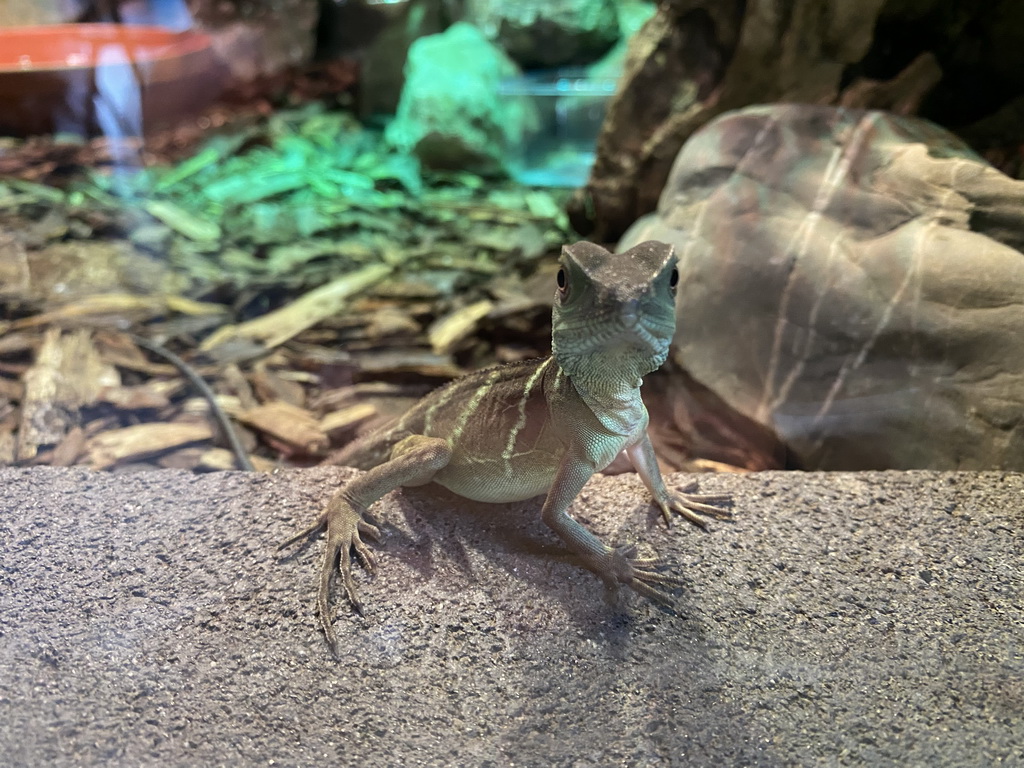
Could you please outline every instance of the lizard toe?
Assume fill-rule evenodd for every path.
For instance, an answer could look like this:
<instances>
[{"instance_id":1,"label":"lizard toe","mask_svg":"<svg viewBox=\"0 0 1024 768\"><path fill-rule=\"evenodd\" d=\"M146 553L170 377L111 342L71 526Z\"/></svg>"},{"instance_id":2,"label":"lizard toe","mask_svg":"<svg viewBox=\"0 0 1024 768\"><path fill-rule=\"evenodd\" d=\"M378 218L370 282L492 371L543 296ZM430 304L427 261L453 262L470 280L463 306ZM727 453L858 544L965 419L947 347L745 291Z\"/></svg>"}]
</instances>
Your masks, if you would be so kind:
<instances>
[{"instance_id":1,"label":"lizard toe","mask_svg":"<svg viewBox=\"0 0 1024 768\"><path fill-rule=\"evenodd\" d=\"M733 516L731 511L715 504L731 502L731 496L716 494L700 494L670 493L667 502L667 507L698 527L706 529L707 521L704 516L709 516L718 520L731 520ZM666 522L669 517L666 513ZM664 507L662 513L666 512Z\"/></svg>"},{"instance_id":2,"label":"lizard toe","mask_svg":"<svg viewBox=\"0 0 1024 768\"><path fill-rule=\"evenodd\" d=\"M669 593L649 584L645 581L638 578L634 578L629 585L633 590L642 596L662 606L674 609L676 604L674 596Z\"/></svg>"},{"instance_id":3,"label":"lizard toe","mask_svg":"<svg viewBox=\"0 0 1024 768\"><path fill-rule=\"evenodd\" d=\"M358 526L358 532L361 534L366 535L375 541L380 541L381 535L380 530L378 526L369 522L362 518L359 519Z\"/></svg>"},{"instance_id":4,"label":"lizard toe","mask_svg":"<svg viewBox=\"0 0 1024 768\"><path fill-rule=\"evenodd\" d=\"M673 575L664 573L661 570L670 566L669 561L659 557L637 557L637 545L632 544L614 549L613 558L615 565L612 570L617 576L618 583L627 585L635 592L662 605L673 606L675 601L673 595L668 591L685 586L685 581Z\"/></svg>"},{"instance_id":5,"label":"lizard toe","mask_svg":"<svg viewBox=\"0 0 1024 768\"><path fill-rule=\"evenodd\" d=\"M327 512L320 514L313 524L301 530L277 546L277 550L280 551L290 546L301 539L309 537L318 532L326 526L327 520Z\"/></svg>"},{"instance_id":6,"label":"lizard toe","mask_svg":"<svg viewBox=\"0 0 1024 768\"><path fill-rule=\"evenodd\" d=\"M352 573L353 553L367 571L372 572L376 569L377 558L361 539L360 532L379 539L379 529L364 520L357 510L347 503L332 503L321 517L326 520L327 540L320 573L318 597L318 616L327 641L333 652L337 653L337 638L330 612L330 600L335 574L339 575L345 596L354 611L363 616L363 605L358 595Z\"/></svg>"}]
</instances>

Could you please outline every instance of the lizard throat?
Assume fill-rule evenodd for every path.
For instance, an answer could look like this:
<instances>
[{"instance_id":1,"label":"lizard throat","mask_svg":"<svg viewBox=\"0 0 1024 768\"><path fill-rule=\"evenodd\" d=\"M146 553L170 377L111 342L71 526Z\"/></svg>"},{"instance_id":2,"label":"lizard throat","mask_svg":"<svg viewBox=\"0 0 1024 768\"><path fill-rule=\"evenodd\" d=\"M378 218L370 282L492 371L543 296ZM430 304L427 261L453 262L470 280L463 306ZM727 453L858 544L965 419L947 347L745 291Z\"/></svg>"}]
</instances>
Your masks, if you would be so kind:
<instances>
[{"instance_id":1,"label":"lizard throat","mask_svg":"<svg viewBox=\"0 0 1024 768\"><path fill-rule=\"evenodd\" d=\"M569 375L569 381L580 397L604 428L613 434L623 436L634 436L647 426L647 411L641 400L640 391L641 379L635 379L631 382L623 381L614 382L607 380L601 381L596 388L591 388L585 380Z\"/></svg>"}]
</instances>

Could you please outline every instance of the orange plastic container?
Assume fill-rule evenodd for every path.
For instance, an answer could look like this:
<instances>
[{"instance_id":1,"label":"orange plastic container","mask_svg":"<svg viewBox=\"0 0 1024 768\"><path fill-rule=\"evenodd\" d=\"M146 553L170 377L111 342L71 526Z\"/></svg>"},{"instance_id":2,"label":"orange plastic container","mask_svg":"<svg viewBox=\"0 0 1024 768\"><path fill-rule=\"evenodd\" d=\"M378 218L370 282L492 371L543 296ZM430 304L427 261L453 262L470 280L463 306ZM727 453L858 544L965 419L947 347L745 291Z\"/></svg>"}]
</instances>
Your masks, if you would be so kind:
<instances>
[{"instance_id":1,"label":"orange plastic container","mask_svg":"<svg viewBox=\"0 0 1024 768\"><path fill-rule=\"evenodd\" d=\"M227 69L214 57L209 36L195 31L175 32L161 27L112 24L73 24L0 29L0 135L23 136L67 131L86 136L105 135L113 137L137 136L197 114L211 103L226 85Z\"/></svg>"}]
</instances>

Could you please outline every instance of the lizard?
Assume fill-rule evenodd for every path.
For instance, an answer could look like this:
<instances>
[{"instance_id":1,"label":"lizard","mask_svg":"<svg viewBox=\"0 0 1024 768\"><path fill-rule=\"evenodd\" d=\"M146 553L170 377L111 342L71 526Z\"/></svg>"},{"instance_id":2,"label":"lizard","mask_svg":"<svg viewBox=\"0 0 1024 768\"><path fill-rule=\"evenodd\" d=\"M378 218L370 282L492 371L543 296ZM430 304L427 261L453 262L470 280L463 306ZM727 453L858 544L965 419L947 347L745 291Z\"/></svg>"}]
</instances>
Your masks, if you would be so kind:
<instances>
[{"instance_id":1,"label":"lizard","mask_svg":"<svg viewBox=\"0 0 1024 768\"><path fill-rule=\"evenodd\" d=\"M330 594L337 573L352 609L364 613L352 575L352 553L372 572L377 559L362 537L379 540L379 529L367 517L369 507L393 489L436 483L467 499L502 504L545 495L540 516L586 567L602 579L613 598L622 584L656 602L672 604L667 590L682 581L663 572L665 563L657 557L638 557L635 545L612 548L569 515L570 506L587 481L625 451L669 526L674 512L703 528L706 515L727 519L729 512L714 503L728 501L728 496L671 492L664 483L647 430L649 417L640 395L641 379L664 363L675 328L678 267L673 247L652 240L615 255L598 245L583 241L562 248L552 311L552 355L544 358L495 366L463 376L425 396L401 417L355 440L333 457L331 462L367 470L334 495L313 524L281 544L281 549L326 528L326 547L319 574L318 618L332 651L337 652L337 637L330 614Z\"/></svg>"}]
</instances>

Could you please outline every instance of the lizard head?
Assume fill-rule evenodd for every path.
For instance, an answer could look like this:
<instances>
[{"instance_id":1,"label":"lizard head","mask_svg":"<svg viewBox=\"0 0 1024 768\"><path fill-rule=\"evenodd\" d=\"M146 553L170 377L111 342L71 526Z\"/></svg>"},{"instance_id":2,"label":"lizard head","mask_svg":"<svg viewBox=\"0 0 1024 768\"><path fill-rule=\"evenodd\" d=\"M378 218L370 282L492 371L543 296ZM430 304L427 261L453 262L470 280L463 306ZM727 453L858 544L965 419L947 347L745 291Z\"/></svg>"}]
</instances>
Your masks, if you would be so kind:
<instances>
[{"instance_id":1,"label":"lizard head","mask_svg":"<svg viewBox=\"0 0 1024 768\"><path fill-rule=\"evenodd\" d=\"M679 275L672 245L648 240L618 255L592 243L582 242L563 247L553 309L553 353L562 369L571 377L590 387L628 382L637 387L641 378L662 365L668 354L669 345L675 330L675 296Z\"/></svg>"}]
</instances>

